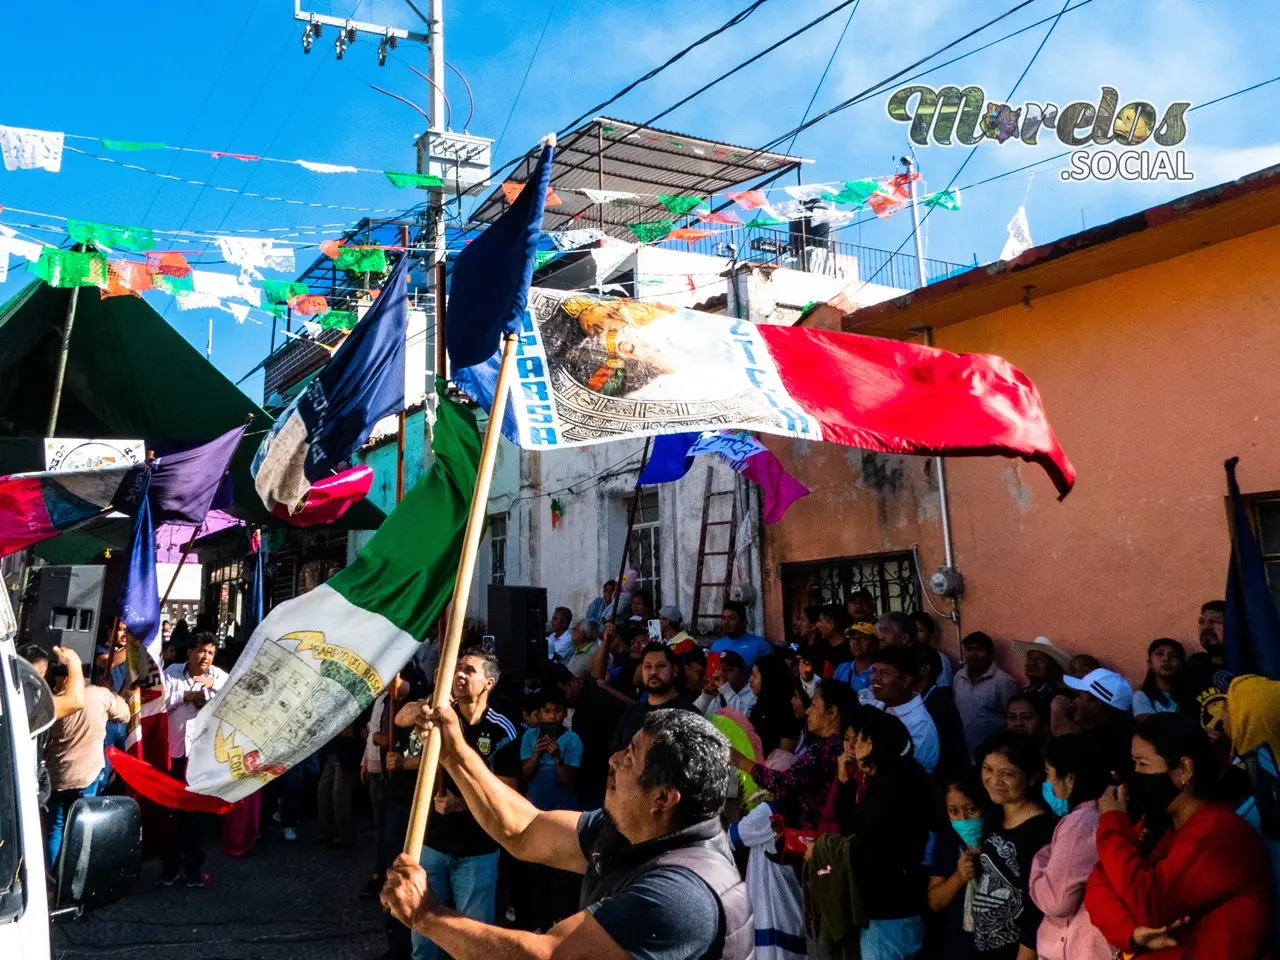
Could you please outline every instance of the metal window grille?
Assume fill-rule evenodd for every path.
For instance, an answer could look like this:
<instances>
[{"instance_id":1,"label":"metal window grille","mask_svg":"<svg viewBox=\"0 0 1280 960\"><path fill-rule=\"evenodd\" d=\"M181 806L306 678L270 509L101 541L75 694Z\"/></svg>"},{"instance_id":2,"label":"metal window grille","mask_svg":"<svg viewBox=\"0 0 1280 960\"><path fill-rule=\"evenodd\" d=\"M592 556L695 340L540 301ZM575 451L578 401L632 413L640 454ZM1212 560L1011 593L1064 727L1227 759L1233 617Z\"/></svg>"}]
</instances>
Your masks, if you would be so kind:
<instances>
[{"instance_id":1,"label":"metal window grille","mask_svg":"<svg viewBox=\"0 0 1280 960\"><path fill-rule=\"evenodd\" d=\"M637 507L629 555L629 566L637 572L637 586L646 590L651 594L655 610L661 606L660 588L661 576L660 562L661 554L661 543L658 496L656 492L641 494Z\"/></svg>"},{"instance_id":2,"label":"metal window grille","mask_svg":"<svg viewBox=\"0 0 1280 960\"><path fill-rule=\"evenodd\" d=\"M866 590L874 597L878 615L893 611L910 613L920 609L920 587L911 552L902 552L781 565L786 621L789 625L804 606L832 604L844 605L857 591Z\"/></svg>"},{"instance_id":3,"label":"metal window grille","mask_svg":"<svg viewBox=\"0 0 1280 960\"><path fill-rule=\"evenodd\" d=\"M508 514L491 515L488 520L490 537L490 584L505 585L507 545Z\"/></svg>"},{"instance_id":4,"label":"metal window grille","mask_svg":"<svg viewBox=\"0 0 1280 960\"><path fill-rule=\"evenodd\" d=\"M1274 599L1280 605L1280 495L1273 493L1254 498L1252 503L1257 530L1257 535L1268 581Z\"/></svg>"}]
</instances>

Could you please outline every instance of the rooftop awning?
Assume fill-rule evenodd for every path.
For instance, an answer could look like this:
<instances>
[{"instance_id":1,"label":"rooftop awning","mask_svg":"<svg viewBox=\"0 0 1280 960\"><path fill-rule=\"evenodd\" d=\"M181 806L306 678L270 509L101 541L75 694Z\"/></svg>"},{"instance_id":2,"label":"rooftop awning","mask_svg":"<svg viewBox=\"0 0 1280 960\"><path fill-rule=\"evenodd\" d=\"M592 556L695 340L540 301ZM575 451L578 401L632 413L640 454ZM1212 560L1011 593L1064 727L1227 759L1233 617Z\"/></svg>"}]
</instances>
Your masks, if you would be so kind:
<instances>
[{"instance_id":1,"label":"rooftop awning","mask_svg":"<svg viewBox=\"0 0 1280 960\"><path fill-rule=\"evenodd\" d=\"M544 231L594 227L626 240L633 239L626 225L671 215L655 198L657 194L709 195L811 162L807 159L753 149L602 117L591 120L558 140L551 183L562 203L545 209ZM471 221L491 224L507 207L505 196L499 183L472 215ZM594 204L576 190L599 189L640 194L639 199L622 204ZM532 172L541 148L533 149L505 181L523 183Z\"/></svg>"}]
</instances>

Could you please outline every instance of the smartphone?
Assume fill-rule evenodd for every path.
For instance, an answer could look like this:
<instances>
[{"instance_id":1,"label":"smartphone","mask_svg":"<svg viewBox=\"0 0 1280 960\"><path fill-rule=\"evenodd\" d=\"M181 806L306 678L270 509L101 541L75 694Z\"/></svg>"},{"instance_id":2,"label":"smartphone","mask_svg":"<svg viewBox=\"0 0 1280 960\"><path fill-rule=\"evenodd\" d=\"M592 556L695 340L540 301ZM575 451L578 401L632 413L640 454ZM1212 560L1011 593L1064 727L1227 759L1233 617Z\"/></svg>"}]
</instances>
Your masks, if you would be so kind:
<instances>
[{"instance_id":1,"label":"smartphone","mask_svg":"<svg viewBox=\"0 0 1280 960\"><path fill-rule=\"evenodd\" d=\"M652 619L647 621L647 629L650 640L654 642L662 642L661 621L657 619Z\"/></svg>"},{"instance_id":2,"label":"smartphone","mask_svg":"<svg viewBox=\"0 0 1280 960\"><path fill-rule=\"evenodd\" d=\"M706 662L705 675L709 678L715 676L720 670L720 666L721 656L719 652L708 652L706 655Z\"/></svg>"},{"instance_id":3,"label":"smartphone","mask_svg":"<svg viewBox=\"0 0 1280 960\"><path fill-rule=\"evenodd\" d=\"M546 724L540 724L539 733L539 737L547 737L553 740L558 740L560 736L564 734L565 730L564 725Z\"/></svg>"}]
</instances>

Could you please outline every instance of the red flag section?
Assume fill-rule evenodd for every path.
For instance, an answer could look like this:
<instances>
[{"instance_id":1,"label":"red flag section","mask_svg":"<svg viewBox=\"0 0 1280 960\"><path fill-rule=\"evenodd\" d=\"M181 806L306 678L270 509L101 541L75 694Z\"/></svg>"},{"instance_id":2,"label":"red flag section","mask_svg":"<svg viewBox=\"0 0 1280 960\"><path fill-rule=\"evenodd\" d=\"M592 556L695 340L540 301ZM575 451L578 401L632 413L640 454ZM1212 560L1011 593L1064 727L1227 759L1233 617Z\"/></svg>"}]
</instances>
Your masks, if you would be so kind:
<instances>
[{"instance_id":1,"label":"red flag section","mask_svg":"<svg viewBox=\"0 0 1280 960\"><path fill-rule=\"evenodd\" d=\"M108 747L106 751L107 758L113 768L130 788L143 797L168 808L221 815L231 810L234 804L216 797L193 793L186 789L185 785L143 761L114 747Z\"/></svg>"},{"instance_id":2,"label":"red flag section","mask_svg":"<svg viewBox=\"0 0 1280 960\"><path fill-rule=\"evenodd\" d=\"M785 388L793 400L820 423L824 440L886 453L955 456L1019 456L1044 468L1062 497L1070 491L1076 474L1052 431L1036 388L1030 379L1002 357L985 354L956 354L930 347L884 339L814 329L760 324L755 331L766 343Z\"/></svg>"}]
</instances>

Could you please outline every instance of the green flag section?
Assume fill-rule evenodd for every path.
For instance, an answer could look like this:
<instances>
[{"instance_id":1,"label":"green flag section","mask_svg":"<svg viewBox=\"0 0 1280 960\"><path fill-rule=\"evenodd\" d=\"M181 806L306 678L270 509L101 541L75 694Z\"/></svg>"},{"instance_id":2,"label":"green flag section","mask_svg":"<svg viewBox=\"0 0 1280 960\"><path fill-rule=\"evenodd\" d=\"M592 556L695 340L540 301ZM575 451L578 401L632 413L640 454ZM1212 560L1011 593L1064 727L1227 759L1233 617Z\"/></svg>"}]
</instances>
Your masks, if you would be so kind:
<instances>
[{"instance_id":1,"label":"green flag section","mask_svg":"<svg viewBox=\"0 0 1280 960\"><path fill-rule=\"evenodd\" d=\"M535 270L560 256L561 251L555 250L548 250L544 251L535 251Z\"/></svg>"},{"instance_id":2,"label":"green flag section","mask_svg":"<svg viewBox=\"0 0 1280 960\"><path fill-rule=\"evenodd\" d=\"M789 224L787 220L762 214L757 214L755 218L745 225L749 228L769 227Z\"/></svg>"},{"instance_id":3,"label":"green flag section","mask_svg":"<svg viewBox=\"0 0 1280 960\"><path fill-rule=\"evenodd\" d=\"M67 232L71 239L78 243L90 243L110 248L121 248L137 251L144 251L152 248L155 244L153 231L149 228L124 226L71 219L67 220Z\"/></svg>"},{"instance_id":4,"label":"green flag section","mask_svg":"<svg viewBox=\"0 0 1280 960\"><path fill-rule=\"evenodd\" d=\"M659 241L668 235L674 228L674 223L668 219L657 220L630 224L628 228L638 242L646 243Z\"/></svg>"},{"instance_id":5,"label":"green flag section","mask_svg":"<svg viewBox=\"0 0 1280 960\"><path fill-rule=\"evenodd\" d=\"M275 304L283 304L295 297L305 296L310 293L309 288L305 283L299 282L277 281L268 279L263 281L263 292L268 303Z\"/></svg>"},{"instance_id":6,"label":"green flag section","mask_svg":"<svg viewBox=\"0 0 1280 960\"><path fill-rule=\"evenodd\" d=\"M287 303L268 303L262 308L267 312L274 317L278 319L284 319L288 317L289 311Z\"/></svg>"},{"instance_id":7,"label":"green flag section","mask_svg":"<svg viewBox=\"0 0 1280 960\"><path fill-rule=\"evenodd\" d=\"M154 287L163 291L175 297L183 296L194 292L194 279L190 272L185 277L177 277L159 273L154 273L153 278Z\"/></svg>"},{"instance_id":8,"label":"green flag section","mask_svg":"<svg viewBox=\"0 0 1280 960\"><path fill-rule=\"evenodd\" d=\"M343 247L334 261L335 268L339 270L358 272L385 272L388 268L387 260L385 251L381 249L368 249Z\"/></svg>"},{"instance_id":9,"label":"green flag section","mask_svg":"<svg viewBox=\"0 0 1280 960\"><path fill-rule=\"evenodd\" d=\"M46 247L41 250L40 260L27 263L27 270L42 279L51 287L64 288L90 286L104 286L107 282L107 262L105 254L93 252L64 251Z\"/></svg>"},{"instance_id":10,"label":"green flag section","mask_svg":"<svg viewBox=\"0 0 1280 960\"><path fill-rule=\"evenodd\" d=\"M451 598L480 452L480 439L472 413L448 398L437 380L440 405L432 439L434 462L428 474L408 493L349 566L304 595L274 607L255 630L216 700L189 722L187 785L195 792L234 801L250 795L317 750L355 720L414 653Z\"/></svg>"},{"instance_id":11,"label":"green flag section","mask_svg":"<svg viewBox=\"0 0 1280 960\"><path fill-rule=\"evenodd\" d=\"M339 329L348 331L354 328L358 319L355 311L340 311L332 310L320 317L319 322L322 329Z\"/></svg>"},{"instance_id":12,"label":"green flag section","mask_svg":"<svg viewBox=\"0 0 1280 960\"><path fill-rule=\"evenodd\" d=\"M926 206L939 208L951 211L959 210L961 205L960 190L957 188L949 190L945 190L926 196L921 202Z\"/></svg>"},{"instance_id":13,"label":"green flag section","mask_svg":"<svg viewBox=\"0 0 1280 960\"><path fill-rule=\"evenodd\" d=\"M675 215L682 215L687 213L703 203L703 198L696 196L658 194L656 199L670 212Z\"/></svg>"},{"instance_id":14,"label":"green flag section","mask_svg":"<svg viewBox=\"0 0 1280 960\"><path fill-rule=\"evenodd\" d=\"M109 150L134 152L138 151L166 149L167 145L160 142L144 142L124 140L120 140L101 138L102 147Z\"/></svg>"},{"instance_id":15,"label":"green flag section","mask_svg":"<svg viewBox=\"0 0 1280 960\"><path fill-rule=\"evenodd\" d=\"M444 185L438 176L427 174L388 171L384 171L385 175L394 186L401 188L440 188Z\"/></svg>"},{"instance_id":16,"label":"green flag section","mask_svg":"<svg viewBox=\"0 0 1280 960\"><path fill-rule=\"evenodd\" d=\"M864 204L879 189L880 181L875 178L866 178L864 179L842 182L842 189L837 193L826 198L835 203L859 206Z\"/></svg>"}]
</instances>

